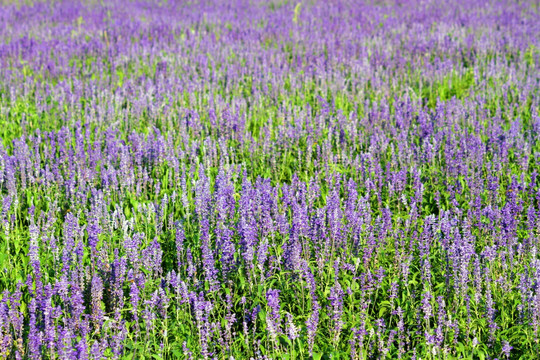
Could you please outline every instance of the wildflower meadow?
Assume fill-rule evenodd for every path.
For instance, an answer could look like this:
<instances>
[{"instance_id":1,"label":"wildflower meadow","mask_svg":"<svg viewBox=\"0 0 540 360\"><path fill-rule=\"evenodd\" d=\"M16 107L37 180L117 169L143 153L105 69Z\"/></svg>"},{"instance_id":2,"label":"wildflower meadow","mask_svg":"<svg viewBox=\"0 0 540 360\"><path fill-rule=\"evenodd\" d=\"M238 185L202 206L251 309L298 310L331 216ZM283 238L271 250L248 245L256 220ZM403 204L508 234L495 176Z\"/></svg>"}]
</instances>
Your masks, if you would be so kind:
<instances>
[{"instance_id":1,"label":"wildflower meadow","mask_svg":"<svg viewBox=\"0 0 540 360\"><path fill-rule=\"evenodd\" d=\"M540 5L538 1L492 0L84 0L0 0L0 359L157 359L264 359L361 360L540 359Z\"/></svg>"}]
</instances>

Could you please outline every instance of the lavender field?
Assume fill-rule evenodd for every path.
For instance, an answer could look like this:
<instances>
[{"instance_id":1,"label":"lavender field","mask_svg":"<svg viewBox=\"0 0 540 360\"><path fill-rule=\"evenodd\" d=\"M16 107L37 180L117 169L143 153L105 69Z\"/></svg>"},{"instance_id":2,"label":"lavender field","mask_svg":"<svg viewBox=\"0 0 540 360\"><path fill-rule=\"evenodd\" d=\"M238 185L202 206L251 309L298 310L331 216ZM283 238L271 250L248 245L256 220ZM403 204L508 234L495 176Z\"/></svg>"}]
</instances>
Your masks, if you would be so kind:
<instances>
[{"instance_id":1,"label":"lavender field","mask_svg":"<svg viewBox=\"0 0 540 360\"><path fill-rule=\"evenodd\" d=\"M540 5L538 1L328 0L3 1L0 11L0 359L364 359L540 359Z\"/></svg>"}]
</instances>

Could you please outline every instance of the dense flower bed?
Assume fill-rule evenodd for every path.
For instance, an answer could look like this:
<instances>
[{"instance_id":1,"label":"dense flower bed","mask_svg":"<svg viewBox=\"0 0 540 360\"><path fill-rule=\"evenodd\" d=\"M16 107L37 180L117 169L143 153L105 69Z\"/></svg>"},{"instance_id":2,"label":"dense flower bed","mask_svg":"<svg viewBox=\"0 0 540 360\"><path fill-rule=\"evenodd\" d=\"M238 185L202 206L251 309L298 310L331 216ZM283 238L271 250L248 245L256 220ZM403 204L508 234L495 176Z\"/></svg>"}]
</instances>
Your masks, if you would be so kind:
<instances>
[{"instance_id":1,"label":"dense flower bed","mask_svg":"<svg viewBox=\"0 0 540 360\"><path fill-rule=\"evenodd\" d=\"M0 5L0 226L0 359L141 359L145 358L228 359L458 359L535 359L539 352L540 328L540 175L540 7L534 1L339 1L335 0L135 1L75 2L71 0Z\"/></svg>"}]
</instances>

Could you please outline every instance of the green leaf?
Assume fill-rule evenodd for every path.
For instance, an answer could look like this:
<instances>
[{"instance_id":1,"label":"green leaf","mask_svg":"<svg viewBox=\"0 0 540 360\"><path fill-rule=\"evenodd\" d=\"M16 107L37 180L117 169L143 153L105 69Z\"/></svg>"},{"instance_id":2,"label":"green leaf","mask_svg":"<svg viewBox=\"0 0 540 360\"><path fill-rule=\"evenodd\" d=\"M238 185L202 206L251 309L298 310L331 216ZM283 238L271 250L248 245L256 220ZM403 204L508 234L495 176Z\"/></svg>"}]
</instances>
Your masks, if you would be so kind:
<instances>
[{"instance_id":1,"label":"green leaf","mask_svg":"<svg viewBox=\"0 0 540 360\"><path fill-rule=\"evenodd\" d=\"M259 320L260 318L261 322L266 323L266 312L263 310L261 310L258 315L259 315Z\"/></svg>"}]
</instances>

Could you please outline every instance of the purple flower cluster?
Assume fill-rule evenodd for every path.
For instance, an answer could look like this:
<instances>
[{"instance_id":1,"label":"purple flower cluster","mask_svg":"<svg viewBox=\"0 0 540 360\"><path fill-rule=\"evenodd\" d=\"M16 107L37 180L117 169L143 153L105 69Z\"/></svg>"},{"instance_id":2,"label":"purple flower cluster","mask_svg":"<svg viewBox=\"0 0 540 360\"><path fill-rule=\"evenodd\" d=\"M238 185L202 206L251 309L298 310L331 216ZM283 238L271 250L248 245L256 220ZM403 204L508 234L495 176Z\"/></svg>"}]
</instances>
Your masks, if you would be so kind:
<instances>
[{"instance_id":1,"label":"purple flower cluster","mask_svg":"<svg viewBox=\"0 0 540 360\"><path fill-rule=\"evenodd\" d=\"M280 311L279 290L269 289L266 294L266 298L268 306L270 310L266 317L267 330L271 338L276 341L278 335L281 334L281 318Z\"/></svg>"},{"instance_id":2,"label":"purple flower cluster","mask_svg":"<svg viewBox=\"0 0 540 360\"><path fill-rule=\"evenodd\" d=\"M540 14L537 4L505 0L430 2L415 0L361 3L334 1L108 1L103 3L65 0L0 4L0 77L0 359L133 359L150 354L165 358L312 358L350 355L352 359L460 357L535 357L540 336L539 237L540 211Z\"/></svg>"}]
</instances>

